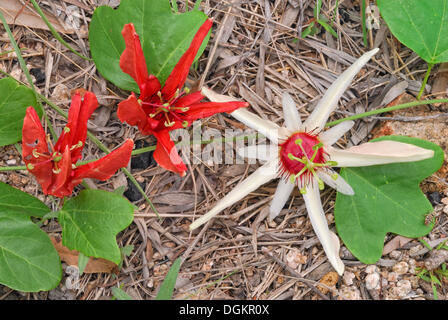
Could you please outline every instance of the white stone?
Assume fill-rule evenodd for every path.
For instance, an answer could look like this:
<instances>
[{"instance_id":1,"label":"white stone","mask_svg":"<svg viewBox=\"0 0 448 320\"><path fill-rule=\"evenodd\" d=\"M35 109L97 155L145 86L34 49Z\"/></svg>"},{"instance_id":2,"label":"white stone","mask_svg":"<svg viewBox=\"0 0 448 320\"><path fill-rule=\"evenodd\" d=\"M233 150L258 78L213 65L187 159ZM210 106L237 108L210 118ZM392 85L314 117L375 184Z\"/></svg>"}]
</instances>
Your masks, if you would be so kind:
<instances>
[{"instance_id":1,"label":"white stone","mask_svg":"<svg viewBox=\"0 0 448 320\"><path fill-rule=\"evenodd\" d=\"M377 273L371 273L365 278L366 288L369 290L379 289L380 285L380 275Z\"/></svg>"},{"instance_id":2,"label":"white stone","mask_svg":"<svg viewBox=\"0 0 448 320\"><path fill-rule=\"evenodd\" d=\"M399 262L393 266L393 271L400 275L407 273L409 269L409 266L407 262L403 261Z\"/></svg>"},{"instance_id":3,"label":"white stone","mask_svg":"<svg viewBox=\"0 0 448 320\"><path fill-rule=\"evenodd\" d=\"M365 272L369 274L373 273L378 271L378 269L376 265L369 265L368 267L367 265Z\"/></svg>"}]
</instances>

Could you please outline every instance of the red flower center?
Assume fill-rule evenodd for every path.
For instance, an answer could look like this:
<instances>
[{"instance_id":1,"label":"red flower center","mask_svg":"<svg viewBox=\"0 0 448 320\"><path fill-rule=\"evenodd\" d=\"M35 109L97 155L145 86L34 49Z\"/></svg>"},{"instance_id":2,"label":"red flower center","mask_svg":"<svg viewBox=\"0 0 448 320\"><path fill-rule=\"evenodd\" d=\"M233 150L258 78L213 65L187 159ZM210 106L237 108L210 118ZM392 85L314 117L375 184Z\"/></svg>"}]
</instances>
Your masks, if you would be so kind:
<instances>
[{"instance_id":1,"label":"red flower center","mask_svg":"<svg viewBox=\"0 0 448 320\"><path fill-rule=\"evenodd\" d=\"M290 177L292 181L299 177L302 183L305 177L307 182L315 173L314 167L326 167L326 154L320 141L317 136L304 132L298 132L290 136L284 143L280 145L280 160L282 167L282 173Z\"/></svg>"},{"instance_id":2,"label":"red flower center","mask_svg":"<svg viewBox=\"0 0 448 320\"><path fill-rule=\"evenodd\" d=\"M188 111L190 109L187 107L175 107L178 100L188 93L188 89L186 87L182 93L178 89L175 94L168 100L165 99L160 91L158 91L157 95L152 96L148 101L140 101L141 105L143 106L149 117L159 121L163 122L165 127L172 127L175 123L175 121L180 121L184 127L188 127L188 122L182 118L182 114Z\"/></svg>"}]
</instances>

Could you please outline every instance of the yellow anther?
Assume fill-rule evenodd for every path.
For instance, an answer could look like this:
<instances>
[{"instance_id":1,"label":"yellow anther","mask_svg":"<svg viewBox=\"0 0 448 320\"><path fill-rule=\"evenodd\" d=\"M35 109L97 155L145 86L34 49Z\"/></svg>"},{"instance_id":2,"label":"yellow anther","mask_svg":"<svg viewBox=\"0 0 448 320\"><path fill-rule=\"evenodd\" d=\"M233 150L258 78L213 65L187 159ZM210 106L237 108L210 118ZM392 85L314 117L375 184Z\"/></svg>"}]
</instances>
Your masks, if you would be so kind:
<instances>
[{"instance_id":1,"label":"yellow anther","mask_svg":"<svg viewBox=\"0 0 448 320\"><path fill-rule=\"evenodd\" d=\"M320 190L323 190L324 188L324 183L321 179L317 179L318 183L318 186Z\"/></svg>"},{"instance_id":2,"label":"yellow anther","mask_svg":"<svg viewBox=\"0 0 448 320\"><path fill-rule=\"evenodd\" d=\"M70 128L66 127L65 126L63 130L65 133L69 133L70 132Z\"/></svg>"},{"instance_id":3,"label":"yellow anther","mask_svg":"<svg viewBox=\"0 0 448 320\"><path fill-rule=\"evenodd\" d=\"M29 162L26 166L28 170L33 170L34 169L34 165L33 165L30 163Z\"/></svg>"},{"instance_id":4,"label":"yellow anther","mask_svg":"<svg viewBox=\"0 0 448 320\"><path fill-rule=\"evenodd\" d=\"M294 184L296 179L296 176L295 175L291 175L290 178L290 182Z\"/></svg>"},{"instance_id":5,"label":"yellow anther","mask_svg":"<svg viewBox=\"0 0 448 320\"><path fill-rule=\"evenodd\" d=\"M170 127L174 126L175 122L176 121L170 122L165 121L164 123L165 127Z\"/></svg>"}]
</instances>

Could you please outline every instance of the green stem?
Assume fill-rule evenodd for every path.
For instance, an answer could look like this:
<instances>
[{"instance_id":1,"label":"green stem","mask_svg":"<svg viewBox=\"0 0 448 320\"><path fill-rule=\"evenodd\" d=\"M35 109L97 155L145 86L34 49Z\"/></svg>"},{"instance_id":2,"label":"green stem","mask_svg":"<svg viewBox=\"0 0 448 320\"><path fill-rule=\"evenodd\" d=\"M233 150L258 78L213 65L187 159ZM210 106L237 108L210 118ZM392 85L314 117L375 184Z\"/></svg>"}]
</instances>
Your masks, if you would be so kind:
<instances>
[{"instance_id":1,"label":"green stem","mask_svg":"<svg viewBox=\"0 0 448 320\"><path fill-rule=\"evenodd\" d=\"M416 106L432 104L437 103L448 103L448 99L432 99L434 100L415 101L411 102L390 107L383 108L374 110L367 112L351 116L327 123L326 126L333 126L342 122L350 120L354 120L374 115L392 111L403 109Z\"/></svg>"},{"instance_id":2,"label":"green stem","mask_svg":"<svg viewBox=\"0 0 448 320\"><path fill-rule=\"evenodd\" d=\"M31 0L32 3L35 9L41 17L42 19L46 24L55 38L63 45L72 52L81 58L85 60L91 61L93 60L79 53L68 44L59 34L47 18L35 0Z\"/></svg>"},{"instance_id":3,"label":"green stem","mask_svg":"<svg viewBox=\"0 0 448 320\"><path fill-rule=\"evenodd\" d=\"M428 63L428 68L427 70L423 81L419 92L417 98L417 100L421 100L420 99L423 93L427 83L431 70L434 65L435 64L432 64Z\"/></svg>"},{"instance_id":4,"label":"green stem","mask_svg":"<svg viewBox=\"0 0 448 320\"><path fill-rule=\"evenodd\" d=\"M6 167L0 167L0 172L5 171L14 171L23 170L27 170L26 166L10 166Z\"/></svg>"},{"instance_id":5,"label":"green stem","mask_svg":"<svg viewBox=\"0 0 448 320\"><path fill-rule=\"evenodd\" d=\"M56 136L55 132L43 107L40 101L39 96L35 88L30 74L22 55L20 49L17 44L11 31L1 11L0 12L0 18L7 33L16 55L22 70L23 71L32 90L37 100L38 106L41 111L44 118L47 123L51 133L54 139Z\"/></svg>"}]
</instances>

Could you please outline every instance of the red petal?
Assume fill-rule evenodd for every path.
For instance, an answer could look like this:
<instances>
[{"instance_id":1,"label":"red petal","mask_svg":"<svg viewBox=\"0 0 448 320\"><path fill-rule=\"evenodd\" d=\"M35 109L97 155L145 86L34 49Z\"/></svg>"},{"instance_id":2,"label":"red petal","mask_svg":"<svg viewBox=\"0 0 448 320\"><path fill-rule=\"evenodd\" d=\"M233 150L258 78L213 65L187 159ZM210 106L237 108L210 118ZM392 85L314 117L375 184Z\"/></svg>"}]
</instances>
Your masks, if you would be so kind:
<instances>
[{"instance_id":1,"label":"red petal","mask_svg":"<svg viewBox=\"0 0 448 320\"><path fill-rule=\"evenodd\" d=\"M22 132L22 154L23 160L27 166L29 172L34 175L45 193L52 182L52 176L51 172L52 166L52 162L48 161L43 157L35 158L32 153L34 149L41 154L49 154L47 143L46 136L37 114L33 107L28 107L26 111ZM32 165L33 169L29 169Z\"/></svg>"},{"instance_id":2,"label":"red petal","mask_svg":"<svg viewBox=\"0 0 448 320\"><path fill-rule=\"evenodd\" d=\"M68 114L68 121L65 127L69 129L69 132L63 131L61 135L55 145L55 151L64 152L66 146L72 147L73 141L73 136L77 129L79 115L81 108L82 101L81 94L77 92L77 93L73 95L71 103Z\"/></svg>"},{"instance_id":3,"label":"red petal","mask_svg":"<svg viewBox=\"0 0 448 320\"><path fill-rule=\"evenodd\" d=\"M196 92L186 95L178 100L175 104L176 107L181 108L190 106L190 105L199 103L204 97L201 92L202 91L196 91Z\"/></svg>"},{"instance_id":4,"label":"red petal","mask_svg":"<svg viewBox=\"0 0 448 320\"><path fill-rule=\"evenodd\" d=\"M170 171L177 173L182 177L185 176L185 172L187 169L181 158L178 154L174 143L171 139L168 131L163 131L154 134L157 139L157 144L156 149L153 154L155 161L163 168Z\"/></svg>"},{"instance_id":5,"label":"red petal","mask_svg":"<svg viewBox=\"0 0 448 320\"><path fill-rule=\"evenodd\" d=\"M201 46L204 39L208 33L212 26L213 22L211 19L207 19L202 25L199 29L192 41L189 48L183 55L180 59L167 79L164 86L162 90L162 95L168 100L173 96L177 89L181 90L182 89L188 75L190 67L193 62L198 50Z\"/></svg>"},{"instance_id":6,"label":"red petal","mask_svg":"<svg viewBox=\"0 0 448 320\"><path fill-rule=\"evenodd\" d=\"M22 155L26 163L30 155L32 157L32 153L33 149L42 154L48 153L48 149L46 137L45 132L42 126L39 118L34 108L32 107L27 107L26 113L23 124L22 133Z\"/></svg>"},{"instance_id":7,"label":"red petal","mask_svg":"<svg viewBox=\"0 0 448 320\"><path fill-rule=\"evenodd\" d=\"M146 98L154 96L161 89L161 85L158 79L153 75L149 75L140 93L140 99L145 100Z\"/></svg>"},{"instance_id":8,"label":"red petal","mask_svg":"<svg viewBox=\"0 0 448 320\"><path fill-rule=\"evenodd\" d=\"M209 102L199 103L194 105L190 105L190 110L186 114L185 118L189 121L193 121L198 119L203 118L209 117L217 113L226 112L232 112L239 108L246 107L250 104L246 102L233 101L235 102L226 102L222 103L216 102Z\"/></svg>"},{"instance_id":9,"label":"red petal","mask_svg":"<svg viewBox=\"0 0 448 320\"><path fill-rule=\"evenodd\" d=\"M121 122L125 122L132 126L137 126L140 131L144 129L147 124L147 116L142 107L139 103L135 95L132 93L128 98L128 99L119 103L118 108L117 115Z\"/></svg>"},{"instance_id":10,"label":"red petal","mask_svg":"<svg viewBox=\"0 0 448 320\"><path fill-rule=\"evenodd\" d=\"M66 126L69 130L69 132L63 131L55 146L55 151L64 152L66 147L78 144L80 141L84 147L84 145L87 135L87 122L90 117L99 104L96 97L92 92L86 91L82 98L80 93L76 93L73 97L68 116L68 122ZM76 163L82 156L82 147L78 147L73 150L71 154L72 163Z\"/></svg>"},{"instance_id":11,"label":"red petal","mask_svg":"<svg viewBox=\"0 0 448 320\"><path fill-rule=\"evenodd\" d=\"M56 164L60 173L55 173L52 171L48 173L53 175L53 183L49 189L47 193L61 198L65 196L72 195L73 187L68 186L68 182L72 171L72 160L69 146L66 147L62 155L62 159L58 162Z\"/></svg>"},{"instance_id":12,"label":"red petal","mask_svg":"<svg viewBox=\"0 0 448 320\"><path fill-rule=\"evenodd\" d=\"M120 67L122 71L130 75L137 83L142 94L143 90L145 84L148 77L148 73L146 63L143 52L140 40L138 35L133 24L130 23L125 25L122 31L123 38L124 38L126 47L122 54L120 58Z\"/></svg>"},{"instance_id":13,"label":"red petal","mask_svg":"<svg viewBox=\"0 0 448 320\"><path fill-rule=\"evenodd\" d=\"M72 163L76 163L82 156L82 150L86 140L87 136L87 123L92 114L99 105L98 101L94 93L90 92L86 92L84 95L81 106L81 108L78 119L78 124L73 136L72 145L82 142L82 147L74 149L71 154L72 159Z\"/></svg>"},{"instance_id":14,"label":"red petal","mask_svg":"<svg viewBox=\"0 0 448 320\"><path fill-rule=\"evenodd\" d=\"M123 167L127 166L130 159L132 150L134 145L133 140L128 139L122 146L116 149L107 155L96 161L82 165L75 169L73 177L69 184L72 188L77 185L81 183L84 178L91 178L101 180L106 180L110 178L117 170Z\"/></svg>"}]
</instances>

